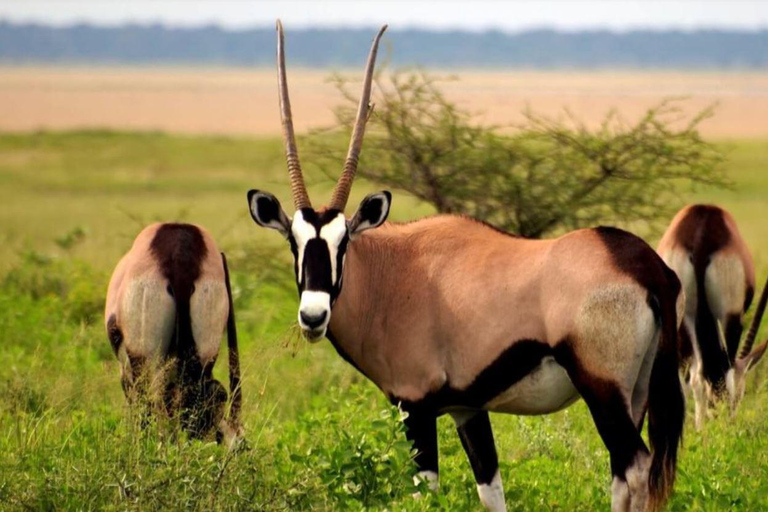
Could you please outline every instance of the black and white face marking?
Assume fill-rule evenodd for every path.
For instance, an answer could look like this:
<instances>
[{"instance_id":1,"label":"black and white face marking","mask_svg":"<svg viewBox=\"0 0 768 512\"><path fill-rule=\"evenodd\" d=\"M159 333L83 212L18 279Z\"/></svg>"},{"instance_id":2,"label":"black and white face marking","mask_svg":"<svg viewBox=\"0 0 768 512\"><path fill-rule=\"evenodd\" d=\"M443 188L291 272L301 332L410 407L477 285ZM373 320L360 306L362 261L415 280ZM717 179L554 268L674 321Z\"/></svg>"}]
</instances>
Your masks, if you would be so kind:
<instances>
[{"instance_id":1,"label":"black and white face marking","mask_svg":"<svg viewBox=\"0 0 768 512\"><path fill-rule=\"evenodd\" d=\"M343 213L336 210L330 210L320 213L310 209L304 209L296 212L291 225L292 245L294 249L296 277L300 298L298 322L310 341L315 341L324 336L330 319L331 309L341 290L344 257L349 239L347 223Z\"/></svg>"},{"instance_id":2,"label":"black and white face marking","mask_svg":"<svg viewBox=\"0 0 768 512\"><path fill-rule=\"evenodd\" d=\"M316 211L310 208L299 209L292 220L286 216L274 195L252 189L248 194L249 207L254 221L261 226L276 229L288 239L294 256L296 280L300 298L298 321L306 337L313 343L325 335L330 322L331 310L341 291L346 250L351 239L363 231L380 226L387 218L391 201L391 194L385 191L367 196L351 220L347 221L342 211L334 210Z\"/></svg>"}]
</instances>

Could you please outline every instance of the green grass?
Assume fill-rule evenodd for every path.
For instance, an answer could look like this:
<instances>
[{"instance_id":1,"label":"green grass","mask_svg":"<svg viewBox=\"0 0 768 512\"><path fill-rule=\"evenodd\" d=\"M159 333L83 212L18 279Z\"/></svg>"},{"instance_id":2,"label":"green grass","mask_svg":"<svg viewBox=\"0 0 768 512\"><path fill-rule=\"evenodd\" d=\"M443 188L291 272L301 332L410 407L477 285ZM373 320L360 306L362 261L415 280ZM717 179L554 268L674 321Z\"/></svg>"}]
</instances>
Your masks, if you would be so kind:
<instances>
[{"instance_id":1,"label":"green grass","mask_svg":"<svg viewBox=\"0 0 768 512\"><path fill-rule=\"evenodd\" d=\"M297 308L287 249L278 235L254 227L246 208L245 193L248 188L266 188L290 205L280 141L100 132L75 132L0 136L0 485L0 510L65 510L242 509L269 510L383 510L480 509L471 472L449 418L440 419L441 492L412 500L410 452L397 413L375 387L339 358L327 342L311 347L297 339L292 328ZM117 367L102 326L102 301L111 268L144 224L156 220L182 220L206 225L230 258L240 335L244 382L244 413L249 449L233 455L213 444L174 438L154 426L143 432L124 404ZM596 510L610 507L608 456L581 401L564 412L544 417L492 416L510 510ZM672 510L764 510L768 505L768 380L762 364L749 384L747 396L735 421L723 410L698 434L688 424ZM760 280L768 270L768 175L762 167L768 160L767 141L732 141L721 144L728 154L727 172L735 185L732 191L701 190L679 202L713 201L733 211L755 256ZM404 221L430 212L430 208L396 192L392 218ZM306 162L311 194L318 201L328 198L332 184ZM376 187L362 181L356 185L351 205Z\"/></svg>"}]
</instances>

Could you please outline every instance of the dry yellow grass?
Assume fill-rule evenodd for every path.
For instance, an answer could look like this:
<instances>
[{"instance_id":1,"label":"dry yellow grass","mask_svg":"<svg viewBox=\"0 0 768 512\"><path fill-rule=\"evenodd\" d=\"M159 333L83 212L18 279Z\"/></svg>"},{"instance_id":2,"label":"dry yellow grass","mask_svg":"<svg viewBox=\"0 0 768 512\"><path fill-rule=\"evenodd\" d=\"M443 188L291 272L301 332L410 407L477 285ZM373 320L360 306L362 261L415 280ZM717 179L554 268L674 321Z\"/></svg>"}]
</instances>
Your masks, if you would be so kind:
<instances>
[{"instance_id":1,"label":"dry yellow grass","mask_svg":"<svg viewBox=\"0 0 768 512\"><path fill-rule=\"evenodd\" d=\"M102 128L238 135L275 135L280 131L275 74L271 69L248 70L226 69L107 69L19 68L0 68L0 131L23 131L44 129ZM690 97L684 106L691 114L713 103L718 103L715 117L702 124L702 132L711 138L768 137L768 73L589 72L544 72L522 71L490 72L450 72L460 80L442 84L448 98L473 111L481 112L483 121L503 125L519 123L526 105L540 113L552 116L561 114L566 106L589 126L595 126L610 108L617 108L627 120L632 120L665 97ZM289 76L296 128L299 132L331 124L333 120L332 107L342 100L328 80L329 71L291 70ZM357 77L359 70L350 74Z\"/></svg>"}]
</instances>

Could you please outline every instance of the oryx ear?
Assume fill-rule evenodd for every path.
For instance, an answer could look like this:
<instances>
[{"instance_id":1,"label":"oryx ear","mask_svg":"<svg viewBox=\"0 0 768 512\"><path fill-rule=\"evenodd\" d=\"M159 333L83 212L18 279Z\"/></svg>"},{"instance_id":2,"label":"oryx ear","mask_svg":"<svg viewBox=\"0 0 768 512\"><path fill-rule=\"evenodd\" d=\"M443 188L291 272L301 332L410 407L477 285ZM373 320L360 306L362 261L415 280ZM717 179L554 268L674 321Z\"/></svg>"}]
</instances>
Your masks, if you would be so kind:
<instances>
[{"instance_id":1,"label":"oryx ear","mask_svg":"<svg viewBox=\"0 0 768 512\"><path fill-rule=\"evenodd\" d=\"M269 193L257 190L250 190L247 194L250 212L253 219L260 226L277 230L286 238L289 236L291 227L291 220L285 213L276 197Z\"/></svg>"},{"instance_id":2,"label":"oryx ear","mask_svg":"<svg viewBox=\"0 0 768 512\"><path fill-rule=\"evenodd\" d=\"M348 228L351 238L368 229L375 228L381 225L387 218L390 210L391 200L391 193L387 191L377 193L366 196L361 203L357 211L349 222Z\"/></svg>"}]
</instances>

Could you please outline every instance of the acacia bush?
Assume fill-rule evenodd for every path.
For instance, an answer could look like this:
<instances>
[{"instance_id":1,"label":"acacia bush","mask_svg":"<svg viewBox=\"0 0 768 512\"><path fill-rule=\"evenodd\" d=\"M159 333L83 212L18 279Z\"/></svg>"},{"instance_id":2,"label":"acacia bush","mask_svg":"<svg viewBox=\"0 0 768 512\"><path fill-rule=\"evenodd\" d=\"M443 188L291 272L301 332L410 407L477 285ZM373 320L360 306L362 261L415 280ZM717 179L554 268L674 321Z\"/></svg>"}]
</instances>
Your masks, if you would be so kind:
<instances>
[{"instance_id":1,"label":"acacia bush","mask_svg":"<svg viewBox=\"0 0 768 512\"><path fill-rule=\"evenodd\" d=\"M682 194L698 184L726 185L720 166L722 155L698 134L699 123L713 114L710 108L686 117L679 100L667 100L648 110L640 120L627 124L616 110L609 113L599 128L591 130L569 113L555 120L527 110L524 123L509 131L480 123L476 115L447 100L439 88L440 80L421 72L380 75L376 79L375 109L368 123L365 145L358 172L361 176L387 187L404 190L433 205L438 212L466 214L523 236L534 238L600 223L631 223L640 230L658 228L683 204ZM327 132L349 134L356 114L357 87L338 74L331 78L346 101L335 110L336 125L311 135L310 149L324 171L335 179L346 150L344 137L327 136Z\"/></svg>"}]
</instances>

